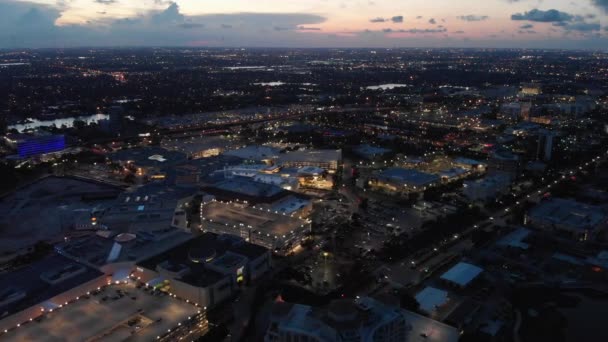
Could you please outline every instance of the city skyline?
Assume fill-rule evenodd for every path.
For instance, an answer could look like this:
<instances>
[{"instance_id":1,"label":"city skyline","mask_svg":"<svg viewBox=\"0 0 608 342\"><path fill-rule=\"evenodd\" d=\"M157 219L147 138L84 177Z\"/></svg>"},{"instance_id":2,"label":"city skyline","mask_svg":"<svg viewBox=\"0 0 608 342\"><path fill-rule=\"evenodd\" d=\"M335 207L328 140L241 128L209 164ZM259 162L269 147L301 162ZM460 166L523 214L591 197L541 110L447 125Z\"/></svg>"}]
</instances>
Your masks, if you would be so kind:
<instances>
[{"instance_id":1,"label":"city skyline","mask_svg":"<svg viewBox=\"0 0 608 342\"><path fill-rule=\"evenodd\" d=\"M69 1L41 0L2 0L0 6L0 48L48 48L112 46L265 47L368 47L372 48L419 47L559 48L572 49L603 49L608 47L606 19L608 14L608 1L600 0L568 1L500 0L455 2L446 0L436 0L431 7L427 1L414 0L397 2L385 0L363 1L341 1L325 0L303 1L282 1L266 0L253 2L240 0L226 2L212 1L205 3L193 0L170 1L152 0L138 2L123 0L73 0Z\"/></svg>"}]
</instances>

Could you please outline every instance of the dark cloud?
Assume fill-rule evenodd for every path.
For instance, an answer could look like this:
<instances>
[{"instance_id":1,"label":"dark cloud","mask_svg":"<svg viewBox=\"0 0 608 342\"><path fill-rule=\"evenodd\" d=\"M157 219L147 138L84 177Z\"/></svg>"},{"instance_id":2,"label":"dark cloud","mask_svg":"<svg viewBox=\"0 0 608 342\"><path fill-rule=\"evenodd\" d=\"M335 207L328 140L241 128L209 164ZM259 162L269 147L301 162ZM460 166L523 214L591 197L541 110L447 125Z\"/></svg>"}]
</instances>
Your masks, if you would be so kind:
<instances>
[{"instance_id":1,"label":"dark cloud","mask_svg":"<svg viewBox=\"0 0 608 342\"><path fill-rule=\"evenodd\" d=\"M592 0L592 4L599 8L605 12L608 13L608 0Z\"/></svg>"},{"instance_id":2,"label":"dark cloud","mask_svg":"<svg viewBox=\"0 0 608 342\"><path fill-rule=\"evenodd\" d=\"M101 17L94 21L81 24L58 26L54 23L61 15L59 7L25 2L16 2L0 0L0 48L27 47L57 47L90 46L92 41L97 46L130 46L189 45L208 44L241 46L246 45L267 45L269 41L277 45L295 45L308 40L308 35L296 31L310 31L297 28L323 23L326 19L320 15L300 13L244 13L189 16L182 14L178 4L173 2L166 4L166 9L145 12L129 18L116 19L108 17Z\"/></svg>"},{"instance_id":3,"label":"dark cloud","mask_svg":"<svg viewBox=\"0 0 608 342\"><path fill-rule=\"evenodd\" d=\"M94 0L94 2L105 5L109 5L113 4L117 2L117 0Z\"/></svg>"},{"instance_id":4,"label":"dark cloud","mask_svg":"<svg viewBox=\"0 0 608 342\"><path fill-rule=\"evenodd\" d=\"M436 24L436 20L434 18L430 18L428 22L431 24Z\"/></svg>"},{"instance_id":5,"label":"dark cloud","mask_svg":"<svg viewBox=\"0 0 608 342\"><path fill-rule=\"evenodd\" d=\"M395 23L403 23L404 19L404 17L400 15L398 16L393 16L391 19L392 22Z\"/></svg>"},{"instance_id":6,"label":"dark cloud","mask_svg":"<svg viewBox=\"0 0 608 342\"><path fill-rule=\"evenodd\" d=\"M601 24L597 23L575 22L577 23L573 23L567 24L564 28L565 30L570 31L588 32L599 31L601 28Z\"/></svg>"},{"instance_id":7,"label":"dark cloud","mask_svg":"<svg viewBox=\"0 0 608 342\"><path fill-rule=\"evenodd\" d=\"M463 16L458 16L457 18L464 21L474 22L475 21L483 21L488 19L489 17L486 15L461 15Z\"/></svg>"},{"instance_id":8,"label":"dark cloud","mask_svg":"<svg viewBox=\"0 0 608 342\"><path fill-rule=\"evenodd\" d=\"M572 21L576 17L568 13L552 9L546 11L535 9L524 13L517 13L512 15L510 19L518 21L523 20L537 22L559 22Z\"/></svg>"},{"instance_id":9,"label":"dark cloud","mask_svg":"<svg viewBox=\"0 0 608 342\"><path fill-rule=\"evenodd\" d=\"M525 30L531 29L535 26L531 24L526 24L521 26L518 28Z\"/></svg>"},{"instance_id":10,"label":"dark cloud","mask_svg":"<svg viewBox=\"0 0 608 342\"><path fill-rule=\"evenodd\" d=\"M370 22L373 23L383 23L387 21L385 18L378 17L376 18L370 19Z\"/></svg>"},{"instance_id":11,"label":"dark cloud","mask_svg":"<svg viewBox=\"0 0 608 342\"><path fill-rule=\"evenodd\" d=\"M179 24L178 27L186 29L190 29L203 28L204 26L204 24L196 23L181 23L183 24Z\"/></svg>"},{"instance_id":12,"label":"dark cloud","mask_svg":"<svg viewBox=\"0 0 608 342\"><path fill-rule=\"evenodd\" d=\"M309 27L299 26L297 29L297 30L302 31L321 31L321 28L313 27Z\"/></svg>"},{"instance_id":13,"label":"dark cloud","mask_svg":"<svg viewBox=\"0 0 608 342\"><path fill-rule=\"evenodd\" d=\"M415 28L411 29L403 29L395 31L394 32L406 33L415 34L427 34L442 33L447 32L447 28L427 29L418 29Z\"/></svg>"}]
</instances>

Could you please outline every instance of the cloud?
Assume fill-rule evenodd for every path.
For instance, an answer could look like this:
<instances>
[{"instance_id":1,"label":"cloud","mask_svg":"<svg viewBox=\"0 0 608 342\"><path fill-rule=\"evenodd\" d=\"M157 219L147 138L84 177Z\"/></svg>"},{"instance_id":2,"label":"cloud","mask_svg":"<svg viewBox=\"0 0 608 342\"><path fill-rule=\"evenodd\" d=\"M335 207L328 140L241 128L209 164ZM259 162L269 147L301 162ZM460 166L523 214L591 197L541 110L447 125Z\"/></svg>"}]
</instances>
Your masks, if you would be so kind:
<instances>
[{"instance_id":1,"label":"cloud","mask_svg":"<svg viewBox=\"0 0 608 342\"><path fill-rule=\"evenodd\" d=\"M568 13L552 9L546 11L535 9L532 10L524 13L517 13L512 15L511 18L512 20L519 21L524 20L536 22L559 22L572 21L576 17Z\"/></svg>"},{"instance_id":2,"label":"cloud","mask_svg":"<svg viewBox=\"0 0 608 342\"><path fill-rule=\"evenodd\" d=\"M601 25L599 23L595 23L577 22L578 23L573 23L565 25L564 29L568 31L572 31L587 32L598 31L601 29Z\"/></svg>"},{"instance_id":3,"label":"cloud","mask_svg":"<svg viewBox=\"0 0 608 342\"><path fill-rule=\"evenodd\" d=\"M91 41L96 46L185 46L199 43L238 46L258 46L267 45L269 41L278 46L304 44L311 39L304 31L313 31L312 29L300 30L299 27L310 28L309 26L323 23L326 18L315 14L297 13L245 13L213 14L189 16L181 13L179 5L173 2L166 4L164 10L150 10L131 17L118 19L106 16L81 24L58 26L54 23L61 17L61 7L28 2L16 2L0 0L0 48L59 47L91 46Z\"/></svg>"},{"instance_id":4,"label":"cloud","mask_svg":"<svg viewBox=\"0 0 608 342\"><path fill-rule=\"evenodd\" d=\"M524 30L531 29L535 26L531 24L525 24L519 27L519 28Z\"/></svg>"},{"instance_id":5,"label":"cloud","mask_svg":"<svg viewBox=\"0 0 608 342\"><path fill-rule=\"evenodd\" d=\"M297 30L302 31L321 31L321 28L315 27L311 27L299 26L298 25Z\"/></svg>"},{"instance_id":6,"label":"cloud","mask_svg":"<svg viewBox=\"0 0 608 342\"><path fill-rule=\"evenodd\" d=\"M470 22L479 21L483 21L488 19L489 17L486 15L464 15L456 17L461 20Z\"/></svg>"},{"instance_id":7,"label":"cloud","mask_svg":"<svg viewBox=\"0 0 608 342\"><path fill-rule=\"evenodd\" d=\"M451 33L458 34L463 34L466 32L462 30L457 30L459 31L455 31Z\"/></svg>"},{"instance_id":8,"label":"cloud","mask_svg":"<svg viewBox=\"0 0 608 342\"><path fill-rule=\"evenodd\" d=\"M414 28L410 29L404 29L393 31L396 32L402 33L419 34L427 34L442 33L447 32L447 28L427 29L421 29Z\"/></svg>"},{"instance_id":9,"label":"cloud","mask_svg":"<svg viewBox=\"0 0 608 342\"><path fill-rule=\"evenodd\" d=\"M113 4L117 2L117 0L94 0L95 3L97 3L105 5L109 5Z\"/></svg>"},{"instance_id":10,"label":"cloud","mask_svg":"<svg viewBox=\"0 0 608 342\"><path fill-rule=\"evenodd\" d=\"M375 18L368 20L372 23L383 23L387 21L386 19L379 17Z\"/></svg>"},{"instance_id":11,"label":"cloud","mask_svg":"<svg viewBox=\"0 0 608 342\"><path fill-rule=\"evenodd\" d=\"M608 13L608 0L592 0L592 4L597 7L604 11L604 12Z\"/></svg>"},{"instance_id":12,"label":"cloud","mask_svg":"<svg viewBox=\"0 0 608 342\"><path fill-rule=\"evenodd\" d=\"M436 24L436 20L434 18L430 18L428 22L431 24Z\"/></svg>"},{"instance_id":13,"label":"cloud","mask_svg":"<svg viewBox=\"0 0 608 342\"><path fill-rule=\"evenodd\" d=\"M404 17L400 15L398 16L393 16L391 19L392 22L395 23L403 23L404 19Z\"/></svg>"}]
</instances>

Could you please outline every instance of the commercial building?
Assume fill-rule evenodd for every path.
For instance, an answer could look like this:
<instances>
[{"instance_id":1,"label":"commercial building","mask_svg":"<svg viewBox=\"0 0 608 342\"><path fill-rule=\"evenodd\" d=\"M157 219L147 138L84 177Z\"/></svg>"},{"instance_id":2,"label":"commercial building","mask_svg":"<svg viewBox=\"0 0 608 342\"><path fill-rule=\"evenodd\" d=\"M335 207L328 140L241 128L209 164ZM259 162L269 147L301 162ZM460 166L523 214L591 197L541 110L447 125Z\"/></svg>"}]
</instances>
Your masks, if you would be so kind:
<instances>
[{"instance_id":1,"label":"commercial building","mask_svg":"<svg viewBox=\"0 0 608 342\"><path fill-rule=\"evenodd\" d=\"M327 170L331 173L335 172L342 163L342 150L303 150L299 151L286 152L280 155L277 161L277 164L284 167L300 168L309 166L321 168Z\"/></svg>"},{"instance_id":2,"label":"commercial building","mask_svg":"<svg viewBox=\"0 0 608 342\"><path fill-rule=\"evenodd\" d=\"M463 194L469 199L473 201L487 201L493 199L495 199L501 195L507 193L511 184L511 178L508 174L502 173L497 173L479 180L469 181L465 181L463 185Z\"/></svg>"},{"instance_id":3,"label":"commercial building","mask_svg":"<svg viewBox=\"0 0 608 342\"><path fill-rule=\"evenodd\" d=\"M311 228L310 221L297 217L293 214L283 213L259 206L255 207L249 207L243 204L221 202L214 200L201 204L201 218L203 230L222 234L229 234L239 236L251 243L263 246L279 254L286 254L295 247L299 245Z\"/></svg>"},{"instance_id":4,"label":"commercial building","mask_svg":"<svg viewBox=\"0 0 608 342\"><path fill-rule=\"evenodd\" d=\"M95 269L76 262L57 254L52 255L30 264L26 267L5 274L0 277L0 311L2 315L0 321L0 331L13 328L18 324L28 321L39 316L47 309L56 308L68 301L93 289L106 284L108 279L103 273Z\"/></svg>"},{"instance_id":5,"label":"commercial building","mask_svg":"<svg viewBox=\"0 0 608 342\"><path fill-rule=\"evenodd\" d=\"M186 162L187 158L185 154L177 151L171 151L158 147L139 147L137 148L125 149L117 151L108 155L109 159L123 166L134 168L139 176L150 175L164 174L166 170L178 164Z\"/></svg>"},{"instance_id":6,"label":"commercial building","mask_svg":"<svg viewBox=\"0 0 608 342\"><path fill-rule=\"evenodd\" d=\"M392 150L385 148L372 146L367 144L363 145L360 145L354 148L353 152L362 157L369 160L375 160L383 157L392 152Z\"/></svg>"},{"instance_id":7,"label":"commercial building","mask_svg":"<svg viewBox=\"0 0 608 342\"><path fill-rule=\"evenodd\" d=\"M271 257L268 249L246 242L242 239L232 236L207 233L176 246L170 250L137 263L133 276L150 286L173 294L204 307L213 307L231 297L242 284L252 284L262 276L270 269Z\"/></svg>"},{"instance_id":8,"label":"commercial building","mask_svg":"<svg viewBox=\"0 0 608 342\"><path fill-rule=\"evenodd\" d=\"M353 299L342 299L331 302L327 308L316 308L304 305L281 302L276 302L273 306L270 318L270 323L264 338L264 342L310 341L327 342L397 342L418 341L422 340L430 342L457 342L459 335L456 329L430 319L399 308L393 302L388 303L368 297Z\"/></svg>"},{"instance_id":9,"label":"commercial building","mask_svg":"<svg viewBox=\"0 0 608 342\"><path fill-rule=\"evenodd\" d=\"M454 159L453 163L456 167L469 170L473 172L480 173L487 171L487 163L486 163L471 159L459 157L459 158Z\"/></svg>"},{"instance_id":10,"label":"commercial building","mask_svg":"<svg viewBox=\"0 0 608 342\"><path fill-rule=\"evenodd\" d=\"M23 134L13 134L9 133L5 137L6 144L17 149L18 156L23 159L45 155L60 152L66 149L65 139L64 135L57 135L45 133Z\"/></svg>"},{"instance_id":11,"label":"commercial building","mask_svg":"<svg viewBox=\"0 0 608 342\"><path fill-rule=\"evenodd\" d=\"M473 283L483 273L483 269L477 266L464 262L459 262L443 274L439 279L450 285L459 288L463 288L467 287Z\"/></svg>"},{"instance_id":12,"label":"commercial building","mask_svg":"<svg viewBox=\"0 0 608 342\"><path fill-rule=\"evenodd\" d=\"M276 148L265 146L258 146L252 145L237 149L224 152L225 155L230 156L237 157L249 162L263 162L267 164L272 164L279 156L280 150Z\"/></svg>"},{"instance_id":13,"label":"commercial building","mask_svg":"<svg viewBox=\"0 0 608 342\"><path fill-rule=\"evenodd\" d=\"M279 186L261 182L257 182L250 177L235 176L235 177L220 180L214 183L206 185L202 187L203 191L210 194L223 201L234 201L236 200L252 204L265 203L271 203L285 196L289 193Z\"/></svg>"},{"instance_id":14,"label":"commercial building","mask_svg":"<svg viewBox=\"0 0 608 342\"><path fill-rule=\"evenodd\" d=\"M36 309L39 315L21 322L14 326L1 330L0 339L11 341L64 341L69 342L92 341L155 341L166 342L184 339L195 340L207 333L208 327L205 310L181 299L168 295L158 296L135 286L133 282L105 285L85 289L80 293L73 293L60 304L48 303Z\"/></svg>"},{"instance_id":15,"label":"commercial building","mask_svg":"<svg viewBox=\"0 0 608 342\"><path fill-rule=\"evenodd\" d=\"M376 174L369 182L370 186L392 192L420 192L440 183L440 177L436 175L422 172L413 169L395 168L390 168Z\"/></svg>"},{"instance_id":16,"label":"commercial building","mask_svg":"<svg viewBox=\"0 0 608 342\"><path fill-rule=\"evenodd\" d=\"M558 198L553 198L542 202L532 209L527 216L527 220L530 225L539 229L551 231L582 241L593 239L597 234L608 226L608 215L605 209L598 206L588 205L574 200Z\"/></svg>"},{"instance_id":17,"label":"commercial building","mask_svg":"<svg viewBox=\"0 0 608 342\"><path fill-rule=\"evenodd\" d=\"M445 305L449 300L447 291L438 289L433 287L429 286L420 291L415 297L416 301L420 304L419 305L420 310L427 314L432 314L439 308Z\"/></svg>"},{"instance_id":18,"label":"commercial building","mask_svg":"<svg viewBox=\"0 0 608 342\"><path fill-rule=\"evenodd\" d=\"M197 159L214 157L219 155L232 146L232 142L220 136L199 136L197 137L188 137L166 138L161 141L161 147L171 151L177 151L185 154L190 159Z\"/></svg>"}]
</instances>

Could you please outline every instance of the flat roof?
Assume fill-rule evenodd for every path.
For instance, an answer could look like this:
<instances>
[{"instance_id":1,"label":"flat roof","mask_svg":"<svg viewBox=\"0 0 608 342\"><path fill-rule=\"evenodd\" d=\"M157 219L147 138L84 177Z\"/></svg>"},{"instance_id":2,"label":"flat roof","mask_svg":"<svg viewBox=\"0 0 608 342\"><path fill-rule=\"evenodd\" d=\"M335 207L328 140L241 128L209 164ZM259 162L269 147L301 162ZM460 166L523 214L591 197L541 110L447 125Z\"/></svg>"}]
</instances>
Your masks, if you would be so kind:
<instances>
[{"instance_id":1,"label":"flat roof","mask_svg":"<svg viewBox=\"0 0 608 342\"><path fill-rule=\"evenodd\" d=\"M168 329L173 329L198 313L199 308L168 295L162 296L154 296L142 290L138 289L132 284L121 284L107 287L100 293L95 296L83 297L59 309L55 309L52 314L44 315L40 321L32 321L11 330L1 336L7 340L20 341L58 341L75 342L91 340L114 341L148 341L155 340L157 336L166 334ZM116 293L118 289L128 292L129 295L116 299ZM138 317L139 322L131 327L126 322ZM106 300L100 300L105 296L111 296ZM135 295L136 301L130 298ZM143 310L139 314L138 309Z\"/></svg>"},{"instance_id":2,"label":"flat roof","mask_svg":"<svg viewBox=\"0 0 608 342\"><path fill-rule=\"evenodd\" d=\"M430 313L434 312L437 308L445 304L448 300L448 292L443 290L438 289L433 287L426 287L415 296L416 301L418 301L421 310L425 312Z\"/></svg>"},{"instance_id":3,"label":"flat roof","mask_svg":"<svg viewBox=\"0 0 608 342\"><path fill-rule=\"evenodd\" d=\"M0 278L0 289L4 292L0 294L0 313L12 314L25 309L54 297L66 291L104 275L103 273L93 268L78 263L58 254L51 254L51 255L14 271L4 273ZM15 300L9 300L11 296Z\"/></svg>"},{"instance_id":4,"label":"flat roof","mask_svg":"<svg viewBox=\"0 0 608 342\"><path fill-rule=\"evenodd\" d=\"M255 181L248 177L240 177L236 176L236 177L220 181L210 186L210 187L221 191L244 195L250 197L256 197L260 198L267 197L273 197L279 195L285 190L280 187L275 185Z\"/></svg>"},{"instance_id":5,"label":"flat roof","mask_svg":"<svg viewBox=\"0 0 608 342\"><path fill-rule=\"evenodd\" d=\"M176 151L172 151L159 147L150 146L146 147L139 147L120 150L107 155L112 160L125 162L128 161L132 161L135 165L145 167L167 167L178 163L187 161L187 157L184 153Z\"/></svg>"},{"instance_id":6,"label":"flat roof","mask_svg":"<svg viewBox=\"0 0 608 342\"><path fill-rule=\"evenodd\" d=\"M311 202L308 199L292 195L290 195L279 200L273 203L270 209L277 212L282 213L290 214L299 210L307 206Z\"/></svg>"},{"instance_id":7,"label":"flat roof","mask_svg":"<svg viewBox=\"0 0 608 342\"><path fill-rule=\"evenodd\" d=\"M224 155L237 157L242 159L253 160L260 160L273 159L278 157L280 150L274 147L254 145L250 145L242 148L228 151L225 152Z\"/></svg>"},{"instance_id":8,"label":"flat roof","mask_svg":"<svg viewBox=\"0 0 608 342\"><path fill-rule=\"evenodd\" d=\"M225 276L212 270L206 268L204 263L201 263L199 259L208 259L228 261L225 257L228 251L232 259L234 256L245 257L252 260L268 252L266 248L249 243L239 238L207 232L197 237L176 246L160 254L151 257L138 263L137 265L155 271L157 266L164 263L168 263L167 266L188 267L191 271L182 277L182 281L198 286L207 286L215 283Z\"/></svg>"},{"instance_id":9,"label":"flat roof","mask_svg":"<svg viewBox=\"0 0 608 342\"><path fill-rule=\"evenodd\" d=\"M330 150L313 149L309 150L301 150L288 152L284 153L279 156L279 163L296 162L331 162L338 161L342 159L342 150Z\"/></svg>"},{"instance_id":10,"label":"flat roof","mask_svg":"<svg viewBox=\"0 0 608 342\"><path fill-rule=\"evenodd\" d=\"M526 250L529 248L529 244L522 241L530 235L531 231L525 228L521 227L511 232L502 238L497 242L497 245L502 246L506 246Z\"/></svg>"},{"instance_id":11,"label":"flat roof","mask_svg":"<svg viewBox=\"0 0 608 342\"><path fill-rule=\"evenodd\" d=\"M430 183L436 182L440 179L437 175L421 172L413 169L397 168L388 168L380 173L379 176L387 178L410 185L417 186L423 186Z\"/></svg>"},{"instance_id":12,"label":"flat roof","mask_svg":"<svg viewBox=\"0 0 608 342\"><path fill-rule=\"evenodd\" d=\"M284 235L298 230L307 225L305 220L273 212L269 209L246 207L239 205L214 201L203 205L203 215L206 220L213 220L214 223L225 224L238 227L242 225L264 234L268 234L276 236Z\"/></svg>"},{"instance_id":13,"label":"flat roof","mask_svg":"<svg viewBox=\"0 0 608 342\"><path fill-rule=\"evenodd\" d=\"M405 321L412 328L407 331L406 341L442 342L456 342L459 340L460 336L458 329L445 324L423 316L410 311L404 310Z\"/></svg>"},{"instance_id":14,"label":"flat roof","mask_svg":"<svg viewBox=\"0 0 608 342\"><path fill-rule=\"evenodd\" d=\"M477 266L464 262L460 262L454 266L444 273L440 278L447 281L457 284L463 287L467 285L476 278L483 272L483 269Z\"/></svg>"},{"instance_id":15,"label":"flat roof","mask_svg":"<svg viewBox=\"0 0 608 342\"><path fill-rule=\"evenodd\" d=\"M585 204L574 200L558 198L552 198L552 199L544 201L539 204L530 211L529 216L533 219L547 221L552 224L561 225L566 225L581 230L594 229L603 223L607 217L606 211L600 207Z\"/></svg>"}]
</instances>

